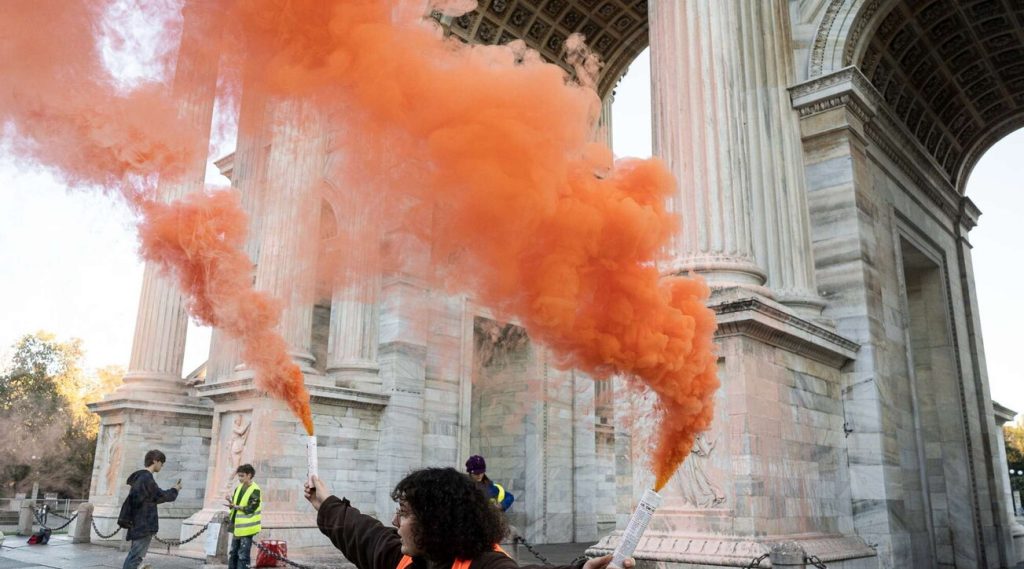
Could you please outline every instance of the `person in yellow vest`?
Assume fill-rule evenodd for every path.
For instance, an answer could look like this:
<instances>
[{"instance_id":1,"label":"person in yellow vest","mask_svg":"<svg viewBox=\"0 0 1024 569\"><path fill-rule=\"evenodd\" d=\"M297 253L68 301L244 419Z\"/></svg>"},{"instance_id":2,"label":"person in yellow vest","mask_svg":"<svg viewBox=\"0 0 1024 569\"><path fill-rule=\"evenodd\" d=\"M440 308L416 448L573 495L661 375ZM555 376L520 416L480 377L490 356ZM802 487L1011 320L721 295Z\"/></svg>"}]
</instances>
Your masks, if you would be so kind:
<instances>
[{"instance_id":1,"label":"person in yellow vest","mask_svg":"<svg viewBox=\"0 0 1024 569\"><path fill-rule=\"evenodd\" d=\"M261 521L262 503L260 487L253 481L255 474L254 467L249 464L241 464L236 471L239 482L233 493L227 497L227 505L230 511L229 521L233 526L233 536L231 544L228 565L228 569L250 569L251 549L254 536L261 530Z\"/></svg>"},{"instance_id":2,"label":"person in yellow vest","mask_svg":"<svg viewBox=\"0 0 1024 569\"><path fill-rule=\"evenodd\" d=\"M352 507L348 499L335 497L317 476L313 476L305 483L304 496L318 512L317 523L320 530L358 569L520 569L519 565L497 546L509 529L505 517L478 488L471 478L454 468L425 468L412 472L399 482L390 494L398 506L390 527ZM529 565L522 569L607 569L612 558L610 554L599 558L578 560L571 565L551 566ZM625 560L624 569L634 569L634 562L632 558Z\"/></svg>"}]
</instances>

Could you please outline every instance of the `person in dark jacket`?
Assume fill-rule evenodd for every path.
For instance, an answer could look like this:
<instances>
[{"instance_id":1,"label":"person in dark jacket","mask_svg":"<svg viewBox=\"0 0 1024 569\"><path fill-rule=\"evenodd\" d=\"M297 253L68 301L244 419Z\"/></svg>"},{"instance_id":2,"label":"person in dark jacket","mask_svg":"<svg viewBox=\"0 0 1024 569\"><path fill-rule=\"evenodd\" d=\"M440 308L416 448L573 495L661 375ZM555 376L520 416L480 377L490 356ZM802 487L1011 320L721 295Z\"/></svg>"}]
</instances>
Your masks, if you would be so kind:
<instances>
[{"instance_id":1,"label":"person in dark jacket","mask_svg":"<svg viewBox=\"0 0 1024 569\"><path fill-rule=\"evenodd\" d=\"M132 510L132 524L127 532L126 539L131 541L131 547L123 565L123 569L137 569L145 556L153 536L158 532L159 524L157 504L175 501L181 488L180 479L171 489L163 490L157 485L153 475L162 469L166 461L166 455L158 450L149 450L144 457L145 468L134 472L128 477L127 482L131 487L128 498L131 502Z\"/></svg>"},{"instance_id":2,"label":"person in dark jacket","mask_svg":"<svg viewBox=\"0 0 1024 569\"><path fill-rule=\"evenodd\" d=\"M305 496L318 512L318 527L357 569L518 569L519 565L496 546L508 532L505 518L466 475L452 468L427 468L412 472L396 485L390 496L398 505L391 527L385 527L380 521L359 511L346 499L331 495L325 484L315 475L305 483ZM545 567L544 569L606 569L612 556L607 556L578 562L570 566ZM635 563L629 558L625 563L625 569L632 569ZM540 569L540 566L523 566L532 569Z\"/></svg>"},{"instance_id":3,"label":"person in dark jacket","mask_svg":"<svg viewBox=\"0 0 1024 569\"><path fill-rule=\"evenodd\" d=\"M486 463L484 458L479 455L473 455L466 462L466 466L467 472L477 484L481 491L496 505L504 512L510 508L515 499L514 495L499 484L495 483L489 479L486 474Z\"/></svg>"}]
</instances>

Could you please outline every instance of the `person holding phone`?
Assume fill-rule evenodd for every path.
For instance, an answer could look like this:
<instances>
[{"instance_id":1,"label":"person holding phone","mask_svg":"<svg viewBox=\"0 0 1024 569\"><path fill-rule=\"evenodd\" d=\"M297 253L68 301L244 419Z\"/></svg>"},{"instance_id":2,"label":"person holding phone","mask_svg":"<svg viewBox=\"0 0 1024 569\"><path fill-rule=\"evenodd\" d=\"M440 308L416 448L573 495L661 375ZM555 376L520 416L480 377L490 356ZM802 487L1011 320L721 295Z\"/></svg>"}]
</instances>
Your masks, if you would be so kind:
<instances>
[{"instance_id":1,"label":"person holding phone","mask_svg":"<svg viewBox=\"0 0 1024 569\"><path fill-rule=\"evenodd\" d=\"M127 484L131 486L128 498L131 508L131 522L125 538L131 542L131 546L123 565L123 569L137 569L145 557L152 539L158 532L159 527L158 504L175 501L182 486L180 478L173 487L163 490L156 483L154 475L161 471L166 461L166 455L158 450L149 450L144 457L145 468L134 472L127 478Z\"/></svg>"}]
</instances>

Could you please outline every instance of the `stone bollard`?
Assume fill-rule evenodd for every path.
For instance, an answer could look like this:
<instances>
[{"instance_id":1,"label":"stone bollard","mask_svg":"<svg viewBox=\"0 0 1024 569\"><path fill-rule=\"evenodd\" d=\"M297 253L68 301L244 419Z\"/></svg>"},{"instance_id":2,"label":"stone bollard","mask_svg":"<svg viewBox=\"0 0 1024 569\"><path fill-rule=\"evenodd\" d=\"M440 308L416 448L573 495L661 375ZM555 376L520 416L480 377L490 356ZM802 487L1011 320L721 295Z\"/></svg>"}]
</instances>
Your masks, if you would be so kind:
<instances>
[{"instance_id":1,"label":"stone bollard","mask_svg":"<svg viewBox=\"0 0 1024 569\"><path fill-rule=\"evenodd\" d=\"M773 569L785 568L802 569L806 569L806 551L796 542L790 541L773 544L771 547L769 558L772 564Z\"/></svg>"},{"instance_id":2,"label":"stone bollard","mask_svg":"<svg viewBox=\"0 0 1024 569\"><path fill-rule=\"evenodd\" d=\"M228 549L231 538L231 534L229 529L227 512L217 512L210 521L211 524L219 524L219 530L216 535L216 544L213 550L213 556L208 548L204 566L210 568L221 566L227 563Z\"/></svg>"},{"instance_id":3,"label":"stone bollard","mask_svg":"<svg viewBox=\"0 0 1024 569\"><path fill-rule=\"evenodd\" d=\"M35 522L34 516L35 504L35 500L31 499L27 499L22 502L19 519L18 531L18 535L26 536L33 534L33 526Z\"/></svg>"},{"instance_id":4,"label":"stone bollard","mask_svg":"<svg viewBox=\"0 0 1024 569\"><path fill-rule=\"evenodd\" d=\"M74 527L73 532L72 543L76 544L81 543L91 543L91 529L94 506L90 503L86 502L80 505L77 511L77 517L74 522Z\"/></svg>"}]
</instances>

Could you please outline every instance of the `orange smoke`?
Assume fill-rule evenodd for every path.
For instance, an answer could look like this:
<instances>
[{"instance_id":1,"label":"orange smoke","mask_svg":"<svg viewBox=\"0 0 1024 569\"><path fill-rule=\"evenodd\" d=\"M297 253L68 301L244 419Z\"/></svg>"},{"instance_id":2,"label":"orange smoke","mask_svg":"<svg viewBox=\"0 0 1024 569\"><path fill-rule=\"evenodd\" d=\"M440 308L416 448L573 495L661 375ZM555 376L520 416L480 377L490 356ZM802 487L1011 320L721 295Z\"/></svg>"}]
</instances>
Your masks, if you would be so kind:
<instances>
[{"instance_id":1,"label":"orange smoke","mask_svg":"<svg viewBox=\"0 0 1024 569\"><path fill-rule=\"evenodd\" d=\"M328 107L344 109L334 129L347 156L344 183L363 190L366 201L382 193L392 195L385 203L419 203L410 216L433 219L428 228L408 222L417 236L429 241L437 275L450 289L470 292L480 303L519 320L534 339L550 347L565 366L575 366L598 378L618 373L643 382L657 394L662 422L653 460L657 488L662 487L690 451L696 434L711 425L713 392L718 388L713 342L714 314L704 305L709 292L702 282L684 279L661 280L655 265L679 221L665 210L666 201L676 190L672 176L658 160L621 160L612 165L608 148L589 142L600 104L593 90L566 83L564 71L543 61L517 41L508 46L464 46L421 21L422 11L396 9L390 3L371 0L326 3L318 1L240 0L238 20L248 38L252 70L246 86L284 95L313 97ZM594 61L582 57L577 67L594 70ZM400 161L382 159L379 147Z\"/></svg>"},{"instance_id":2,"label":"orange smoke","mask_svg":"<svg viewBox=\"0 0 1024 569\"><path fill-rule=\"evenodd\" d=\"M189 312L199 323L216 326L242 343L242 358L256 373L257 386L273 396L283 399L302 422L308 434L314 434L308 393L305 388L302 373L288 354L285 340L274 331L280 320L281 310L280 302L252 288L252 263L243 250L247 221L237 191L218 191L210 193L195 193L178 202L168 204L152 201L140 204L146 220L139 228L142 255L145 259L173 269L181 289L187 295Z\"/></svg>"},{"instance_id":3,"label":"orange smoke","mask_svg":"<svg viewBox=\"0 0 1024 569\"><path fill-rule=\"evenodd\" d=\"M521 322L534 339L550 347L560 362L600 378L618 374L642 382L657 394L661 423L652 462L659 489L690 452L696 434L711 425L713 392L718 388L713 347L714 315L705 305L709 291L701 281L660 278L656 265L678 221L664 206L677 187L666 167L658 160L621 160L613 163L609 149L590 140L601 107L594 91L566 81L565 73L517 41L505 46L464 46L423 21L421 3L374 0L226 0L214 3L225 11L217 21L234 27L224 74L244 78L244 89L271 100L294 98L312 101L332 123L335 146L345 158L338 167L349 211L373 211L379 202L394 206L367 223L390 221L429 246L435 283L473 295L477 301ZM160 84L119 95L103 80L90 25L111 3L99 0L14 0L0 19L0 69L17 94L0 92L0 113L14 119L19 134L32 142L25 154L64 170L68 179L122 188L147 219L141 230L145 257L174 269L195 317L244 339L244 361L266 367L256 375L259 386L285 398L311 431L307 394L275 328L280 307L251 289L251 263L241 252L244 221L235 193L196 194L174 205L153 201L148 176L174 176L193 160L195 134L176 122ZM591 58L573 61L583 73L599 69ZM42 54L26 65L10 62L25 52ZM445 1L447 12L466 5L462 0Z\"/></svg>"},{"instance_id":4,"label":"orange smoke","mask_svg":"<svg viewBox=\"0 0 1024 569\"><path fill-rule=\"evenodd\" d=\"M192 171L205 169L209 125L192 124L178 115L180 97L214 77L202 74L203 62L179 58L174 90L161 81L151 82L122 94L102 62L96 34L114 4L108 0L8 0L0 17L0 73L6 84L0 92L0 119L15 126L14 151L53 169L70 185L92 185L119 192L142 217L139 227L142 256L175 276L187 298L189 311L198 322L216 326L242 342L242 357L254 371L257 387L285 400L312 435L312 418L302 373L289 357L285 341L275 331L282 311L279 303L252 288L252 264L242 249L247 221L235 192L195 193L180 201L165 203L158 199L157 182L171 184ZM218 19L213 2L198 2L189 13L194 35L211 34ZM199 49L194 57L217 57L216 49ZM115 28L113 41L125 41L124 36ZM142 2L137 9L159 11Z\"/></svg>"}]
</instances>

